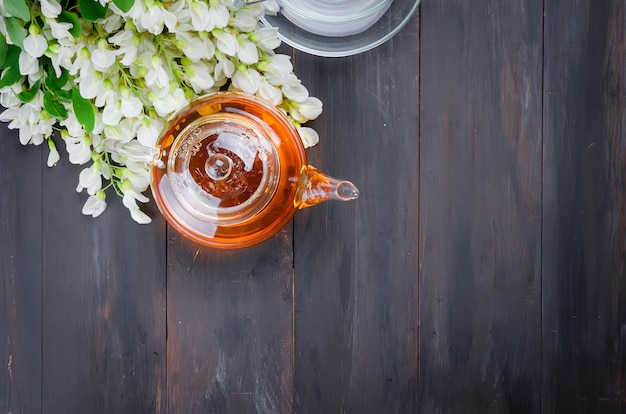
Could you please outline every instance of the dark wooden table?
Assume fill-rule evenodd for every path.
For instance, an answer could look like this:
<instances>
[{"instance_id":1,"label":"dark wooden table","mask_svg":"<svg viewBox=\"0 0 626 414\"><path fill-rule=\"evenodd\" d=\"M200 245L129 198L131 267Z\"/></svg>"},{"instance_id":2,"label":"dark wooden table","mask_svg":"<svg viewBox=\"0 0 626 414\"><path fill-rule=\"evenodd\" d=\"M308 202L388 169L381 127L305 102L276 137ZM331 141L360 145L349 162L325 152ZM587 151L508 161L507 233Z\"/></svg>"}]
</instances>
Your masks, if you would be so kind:
<instances>
[{"instance_id":1,"label":"dark wooden table","mask_svg":"<svg viewBox=\"0 0 626 414\"><path fill-rule=\"evenodd\" d=\"M293 52L297 72L309 89L325 103L325 111L315 125L323 139L308 155L311 163L336 176L351 179L360 186L362 198L352 203L328 203L299 212L291 224L270 241L244 251L216 251L196 246L169 229L151 205L152 225L135 225L120 202L111 197L108 210L98 220L80 216L85 195L74 192L80 169L64 160L53 170L45 167L46 150L20 146L15 132L1 127L0 180L0 413L538 413L626 413L626 8L623 0L424 0L419 13L397 37L375 50L350 58L326 59Z\"/></svg>"}]
</instances>

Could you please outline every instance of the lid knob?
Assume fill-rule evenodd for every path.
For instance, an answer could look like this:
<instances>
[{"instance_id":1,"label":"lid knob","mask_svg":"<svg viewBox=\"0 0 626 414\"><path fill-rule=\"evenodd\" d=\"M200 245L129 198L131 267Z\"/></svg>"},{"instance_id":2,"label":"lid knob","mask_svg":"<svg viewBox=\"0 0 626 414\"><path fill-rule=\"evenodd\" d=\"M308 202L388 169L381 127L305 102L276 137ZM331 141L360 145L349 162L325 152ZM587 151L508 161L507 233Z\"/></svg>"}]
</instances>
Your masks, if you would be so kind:
<instances>
[{"instance_id":1,"label":"lid knob","mask_svg":"<svg viewBox=\"0 0 626 414\"><path fill-rule=\"evenodd\" d=\"M229 176L232 170L233 161L227 156L223 154L215 153L210 156L207 160L205 164L205 169L209 177L214 180L219 181L223 180Z\"/></svg>"}]
</instances>

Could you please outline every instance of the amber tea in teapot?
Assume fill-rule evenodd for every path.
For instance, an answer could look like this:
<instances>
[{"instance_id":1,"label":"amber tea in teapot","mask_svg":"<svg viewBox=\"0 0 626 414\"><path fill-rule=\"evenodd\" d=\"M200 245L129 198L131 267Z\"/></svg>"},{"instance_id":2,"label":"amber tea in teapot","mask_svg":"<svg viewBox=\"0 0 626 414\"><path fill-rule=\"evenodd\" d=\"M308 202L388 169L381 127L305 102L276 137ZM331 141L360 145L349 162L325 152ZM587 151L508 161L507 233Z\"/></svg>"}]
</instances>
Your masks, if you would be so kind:
<instances>
[{"instance_id":1,"label":"amber tea in teapot","mask_svg":"<svg viewBox=\"0 0 626 414\"><path fill-rule=\"evenodd\" d=\"M151 169L151 187L159 208L169 223L183 235L201 244L219 248L238 248L253 245L269 238L285 226L297 209L307 207L329 199L350 200L358 197L358 191L352 183L331 177L306 164L306 156L299 135L288 119L278 109L262 100L242 93L219 93L198 99L182 110L169 122L158 140Z\"/></svg>"}]
</instances>

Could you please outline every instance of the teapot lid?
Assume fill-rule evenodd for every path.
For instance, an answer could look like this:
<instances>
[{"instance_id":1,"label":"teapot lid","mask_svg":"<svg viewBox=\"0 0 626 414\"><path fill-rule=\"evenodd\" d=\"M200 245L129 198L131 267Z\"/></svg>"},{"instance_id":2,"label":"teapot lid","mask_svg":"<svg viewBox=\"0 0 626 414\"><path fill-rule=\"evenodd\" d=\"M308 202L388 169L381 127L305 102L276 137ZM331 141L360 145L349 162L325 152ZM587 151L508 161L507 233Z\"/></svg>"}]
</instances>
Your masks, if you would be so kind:
<instances>
[{"instance_id":1,"label":"teapot lid","mask_svg":"<svg viewBox=\"0 0 626 414\"><path fill-rule=\"evenodd\" d=\"M222 248L244 247L264 240L279 231L289 220L295 211L294 202L297 178L306 160L303 147L298 134L284 115L274 107L257 98L239 93L219 93L198 99L177 114L168 124L159 138L151 172L151 187L159 208L172 226L189 238L205 245Z\"/></svg>"}]
</instances>

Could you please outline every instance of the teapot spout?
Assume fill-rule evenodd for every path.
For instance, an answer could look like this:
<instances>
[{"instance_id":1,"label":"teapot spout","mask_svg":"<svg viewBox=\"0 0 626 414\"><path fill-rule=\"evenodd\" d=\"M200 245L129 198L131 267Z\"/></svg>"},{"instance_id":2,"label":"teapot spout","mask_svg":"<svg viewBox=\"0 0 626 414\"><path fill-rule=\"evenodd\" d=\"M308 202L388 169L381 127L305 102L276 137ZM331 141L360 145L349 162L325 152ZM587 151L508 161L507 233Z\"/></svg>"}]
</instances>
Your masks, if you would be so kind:
<instances>
[{"instance_id":1,"label":"teapot spout","mask_svg":"<svg viewBox=\"0 0 626 414\"><path fill-rule=\"evenodd\" d=\"M355 185L349 181L337 179L326 174L314 167L306 164L302 168L298 179L296 195L294 201L294 207L300 209L306 208L328 200L350 201L359 197L359 191Z\"/></svg>"}]
</instances>

